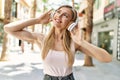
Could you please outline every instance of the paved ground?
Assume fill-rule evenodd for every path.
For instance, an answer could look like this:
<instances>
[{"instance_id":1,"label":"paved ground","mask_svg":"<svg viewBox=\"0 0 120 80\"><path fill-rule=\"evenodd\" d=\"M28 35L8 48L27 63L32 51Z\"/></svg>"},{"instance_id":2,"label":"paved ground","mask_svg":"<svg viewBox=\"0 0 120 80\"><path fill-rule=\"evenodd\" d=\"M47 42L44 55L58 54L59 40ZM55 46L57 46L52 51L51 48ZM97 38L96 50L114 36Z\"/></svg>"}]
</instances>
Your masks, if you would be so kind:
<instances>
[{"instance_id":1,"label":"paved ground","mask_svg":"<svg viewBox=\"0 0 120 80\"><path fill-rule=\"evenodd\" d=\"M43 71L42 73L43 69L42 60L41 61L40 55L39 53L29 52L31 53L20 54L13 52L9 54L8 55L9 61L0 62L0 80L42 80L43 76ZM92 67L84 67L82 66L84 62L83 57L83 55L81 54L78 55L78 54L77 53L76 58L73 70L74 75L76 80L120 80L120 61L113 60L112 62L108 63L102 63L95 60L92 61L94 61L94 65L96 66Z\"/></svg>"}]
</instances>

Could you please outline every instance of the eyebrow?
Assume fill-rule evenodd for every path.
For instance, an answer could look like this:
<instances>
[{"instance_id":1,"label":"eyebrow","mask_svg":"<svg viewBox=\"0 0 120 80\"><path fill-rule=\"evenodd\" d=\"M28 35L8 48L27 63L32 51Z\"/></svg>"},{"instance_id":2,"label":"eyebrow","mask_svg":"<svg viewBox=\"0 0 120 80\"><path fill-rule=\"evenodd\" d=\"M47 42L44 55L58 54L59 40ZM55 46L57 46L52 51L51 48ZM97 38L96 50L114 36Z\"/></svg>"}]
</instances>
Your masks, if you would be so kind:
<instances>
[{"instance_id":1,"label":"eyebrow","mask_svg":"<svg viewBox=\"0 0 120 80\"><path fill-rule=\"evenodd\" d=\"M66 16L69 16L70 18L70 14L66 12L63 13L68 15ZM57 10L55 11L63 11L59 9ZM72 16L71 17L72 19Z\"/></svg>"}]
</instances>

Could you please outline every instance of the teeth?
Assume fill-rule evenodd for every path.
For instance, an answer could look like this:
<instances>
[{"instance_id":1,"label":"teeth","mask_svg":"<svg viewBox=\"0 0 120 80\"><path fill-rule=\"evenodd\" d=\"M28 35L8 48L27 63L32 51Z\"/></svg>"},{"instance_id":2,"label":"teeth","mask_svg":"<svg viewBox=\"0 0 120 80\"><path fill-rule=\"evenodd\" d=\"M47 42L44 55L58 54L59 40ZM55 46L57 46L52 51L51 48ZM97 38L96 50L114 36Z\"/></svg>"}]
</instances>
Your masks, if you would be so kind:
<instances>
[{"instance_id":1,"label":"teeth","mask_svg":"<svg viewBox=\"0 0 120 80\"><path fill-rule=\"evenodd\" d=\"M57 19L56 18L56 22L61 23L61 21Z\"/></svg>"},{"instance_id":2,"label":"teeth","mask_svg":"<svg viewBox=\"0 0 120 80\"><path fill-rule=\"evenodd\" d=\"M55 21L59 22L61 21L57 20Z\"/></svg>"}]
</instances>

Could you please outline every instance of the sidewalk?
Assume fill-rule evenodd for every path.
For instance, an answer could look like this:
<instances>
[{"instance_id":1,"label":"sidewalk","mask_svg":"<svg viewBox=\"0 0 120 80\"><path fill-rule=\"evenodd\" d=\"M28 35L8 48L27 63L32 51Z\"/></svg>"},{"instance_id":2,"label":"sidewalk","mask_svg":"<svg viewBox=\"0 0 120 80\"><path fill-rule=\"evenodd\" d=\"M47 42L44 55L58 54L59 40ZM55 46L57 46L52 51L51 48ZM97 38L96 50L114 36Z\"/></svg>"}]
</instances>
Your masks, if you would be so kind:
<instances>
[{"instance_id":1,"label":"sidewalk","mask_svg":"<svg viewBox=\"0 0 120 80\"><path fill-rule=\"evenodd\" d=\"M76 66L74 67L74 71L73 71L75 75L76 79L77 80L120 80L120 74L119 76L120 70L120 62L115 60L111 61L113 62L107 63L103 63L93 59L94 65L96 66L92 67L88 67L80 66ZM80 56L82 55L77 55L77 57Z\"/></svg>"},{"instance_id":2,"label":"sidewalk","mask_svg":"<svg viewBox=\"0 0 120 80\"><path fill-rule=\"evenodd\" d=\"M9 61L1 62L0 63L0 80L43 80L43 67L41 58L39 53L35 53L31 52L33 53L27 53L21 54L15 53L11 53L8 55ZM75 80L120 80L120 74L119 76L120 70L120 62L115 60L114 60L110 63L102 63L97 61L93 59L94 65L96 66L92 67L86 67L82 66L84 62L83 58L83 54L78 54L77 53L76 58L74 65L73 71L75 78Z\"/></svg>"}]
</instances>

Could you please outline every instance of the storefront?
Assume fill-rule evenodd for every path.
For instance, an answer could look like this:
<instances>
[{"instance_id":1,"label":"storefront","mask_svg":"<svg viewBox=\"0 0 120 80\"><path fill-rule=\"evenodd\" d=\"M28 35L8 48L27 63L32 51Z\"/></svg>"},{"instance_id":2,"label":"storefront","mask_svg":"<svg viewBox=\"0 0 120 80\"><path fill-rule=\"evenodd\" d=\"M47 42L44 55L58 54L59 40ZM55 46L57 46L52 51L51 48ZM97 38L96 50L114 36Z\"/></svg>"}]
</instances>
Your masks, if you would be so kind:
<instances>
[{"instance_id":1,"label":"storefront","mask_svg":"<svg viewBox=\"0 0 120 80\"><path fill-rule=\"evenodd\" d=\"M113 38L114 34L113 36L114 31L112 30L108 31L106 31L100 32L98 34L98 46L106 50L111 54L113 53L113 45L112 47L113 42Z\"/></svg>"},{"instance_id":2,"label":"storefront","mask_svg":"<svg viewBox=\"0 0 120 80\"><path fill-rule=\"evenodd\" d=\"M92 40L93 44L94 44L100 47L105 49L106 50L115 58L116 58L117 54L116 55L117 51L117 34L118 20L119 19L115 18L113 19L99 23L100 24L95 24L93 29L93 33Z\"/></svg>"},{"instance_id":3,"label":"storefront","mask_svg":"<svg viewBox=\"0 0 120 80\"><path fill-rule=\"evenodd\" d=\"M117 34L117 59L120 60L120 0L116 0L116 7L118 19L118 23Z\"/></svg>"},{"instance_id":4,"label":"storefront","mask_svg":"<svg viewBox=\"0 0 120 80\"><path fill-rule=\"evenodd\" d=\"M120 37L117 35L120 35L120 30L117 28L120 26L118 22L119 20L118 16L116 16L115 6L115 2L113 2L111 3L104 8L104 15L103 13L104 17L103 16L104 20L96 24L94 24L92 39L93 44L94 44L108 51L113 57L113 58L118 59L118 52L120 55Z\"/></svg>"},{"instance_id":5,"label":"storefront","mask_svg":"<svg viewBox=\"0 0 120 80\"><path fill-rule=\"evenodd\" d=\"M118 23L117 36L117 59L120 60L120 17L118 17Z\"/></svg>"}]
</instances>

